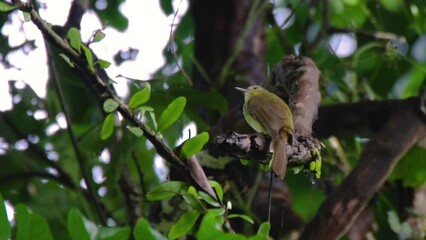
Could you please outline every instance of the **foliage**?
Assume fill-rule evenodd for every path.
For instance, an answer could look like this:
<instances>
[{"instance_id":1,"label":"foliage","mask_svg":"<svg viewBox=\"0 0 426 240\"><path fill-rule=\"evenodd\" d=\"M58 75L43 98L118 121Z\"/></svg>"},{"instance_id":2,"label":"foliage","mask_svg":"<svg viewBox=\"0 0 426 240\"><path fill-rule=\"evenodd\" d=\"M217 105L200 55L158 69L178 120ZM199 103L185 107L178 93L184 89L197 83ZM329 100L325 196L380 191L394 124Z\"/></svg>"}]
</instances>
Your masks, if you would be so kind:
<instances>
[{"instance_id":1,"label":"foliage","mask_svg":"<svg viewBox=\"0 0 426 240\"><path fill-rule=\"evenodd\" d=\"M243 204L252 200L236 196L240 201L229 200L235 189L211 180L214 196L180 181L166 181L157 166L158 152L139 127L123 119L119 107L124 101L136 119L143 121L156 137L171 149L180 144L183 128L194 122L199 133L185 141L180 147L180 159L187 159L199 153L213 137L207 133L212 126L199 115L199 108L208 109L221 117L229 111L229 103L219 90L212 87L206 92L194 89L183 73L176 68L176 61L187 72L200 67L194 56L194 28L190 10L180 21L173 34L174 54L167 47L164 52L166 62L151 81L128 79L130 94L122 99L98 100L76 68L77 61L47 44L47 50L51 55L48 64L51 73L45 98L41 98L28 86L15 79L8 79L13 103L13 109L0 113L0 235L0 239L129 239L176 239L189 235L202 239L268 239L271 225L261 221ZM285 28L270 22L265 23L266 43L266 65L271 66L294 49L313 58L322 72L321 87L324 105L382 99L401 99L418 95L425 89L426 69L426 55L417 49L426 49L425 32L426 3L422 1L349 1L331 0L315 8L302 1L278 1L271 9L272 13L279 8L291 8L294 14L287 16L291 24ZM425 185L426 175L424 170L425 148L417 147L406 154L389 179L389 184L372 204L379 228L375 233L377 240L397 236L401 239L411 238L414 233L401 213L396 211L401 204L394 201L399 183L416 189ZM336 158L336 148L326 139L326 149L311 166L315 174L337 186L346 176L340 165L354 166L368 135L338 139L343 151L343 158ZM303 175L286 174L286 182L293 196L293 210L307 222L312 218L326 197L324 186ZM90 48L92 43L103 44L105 33L95 29L90 42L82 42L79 28L69 28L63 36L68 39L72 49L82 54L88 69L94 74L112 64L96 57ZM128 20L118 9L123 0L116 1L108 0L105 9L91 8L105 25L124 31L128 26ZM0 49L2 64L5 68L13 68L7 57L12 51L35 48L29 40L20 46L9 46L6 36L0 38ZM354 52L345 57L338 56L339 48L333 48L331 39L337 39L336 44L343 43L343 32L357 42ZM19 11L11 4L0 0L0 21L3 27L8 21L7 16ZM243 220L250 230L240 233L233 233L229 222L235 218ZM150 221L150 211L159 206L165 209L175 207L173 214L162 213L157 222ZM172 15L176 10L170 0L160 0L164 14ZM5 208L6 202L15 208L14 220L9 220ZM131 219L129 212L141 209L137 219ZM105 84L115 86L114 82L109 79ZM244 209L242 213L234 209Z\"/></svg>"}]
</instances>

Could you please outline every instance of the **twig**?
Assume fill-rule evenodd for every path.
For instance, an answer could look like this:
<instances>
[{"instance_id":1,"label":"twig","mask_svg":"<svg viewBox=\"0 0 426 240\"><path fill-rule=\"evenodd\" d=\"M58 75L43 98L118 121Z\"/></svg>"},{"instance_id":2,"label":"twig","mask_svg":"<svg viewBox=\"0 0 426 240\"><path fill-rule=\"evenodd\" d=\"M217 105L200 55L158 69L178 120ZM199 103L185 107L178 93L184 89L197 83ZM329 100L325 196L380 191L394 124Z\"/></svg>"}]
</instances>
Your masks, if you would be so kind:
<instances>
[{"instance_id":1,"label":"twig","mask_svg":"<svg viewBox=\"0 0 426 240\"><path fill-rule=\"evenodd\" d=\"M169 38L170 49L176 62L176 64L178 68L182 73L184 77L188 82L191 87L193 84L193 83L189 75L185 70L183 67L181 67L178 60L179 60L175 49L173 44L174 42L174 34L173 29L175 20L179 11L182 0L181 0L175 13L174 14L172 22L170 29Z\"/></svg>"},{"instance_id":2,"label":"twig","mask_svg":"<svg viewBox=\"0 0 426 240\"><path fill-rule=\"evenodd\" d=\"M138 219L142 216L141 212L141 208L139 205L139 195L136 190L138 188L133 183L131 179L129 170L127 166L123 166L123 169L121 173L121 176L119 180L119 185L124 197L125 201L125 206L129 220L130 225L133 229L136 224Z\"/></svg>"},{"instance_id":3,"label":"twig","mask_svg":"<svg viewBox=\"0 0 426 240\"><path fill-rule=\"evenodd\" d=\"M139 180L139 183L141 187L141 194L144 199L146 198L146 194L147 192L146 187L144 181L144 176L143 172L141 168L135 152L136 151L132 150L131 155L137 169L138 176Z\"/></svg>"},{"instance_id":4,"label":"twig","mask_svg":"<svg viewBox=\"0 0 426 240\"><path fill-rule=\"evenodd\" d=\"M59 75L56 70L55 61L51 61L52 67L53 79L54 87L56 91L61 109L64 115L65 120L67 124L67 131L75 154L80 170L83 179L87 187L88 192L90 200L94 206L99 218L101 223L106 224L99 202L98 198L96 197L96 193L92 184L90 172L86 169L85 164L85 160L78 145L76 137L74 133L71 121L69 116L68 111L65 105L64 95L61 87L59 81ZM52 60L53 57L50 47L46 43L46 48L49 56Z\"/></svg>"},{"instance_id":5,"label":"twig","mask_svg":"<svg viewBox=\"0 0 426 240\"><path fill-rule=\"evenodd\" d=\"M31 171L27 171L25 172L15 173L8 175L0 177L0 185L5 184L10 184L10 182L15 180L24 179L38 178L52 180L57 182L71 189L76 189L76 186L71 182L66 181L65 179L60 176L56 176L52 174L45 172Z\"/></svg>"},{"instance_id":6,"label":"twig","mask_svg":"<svg viewBox=\"0 0 426 240\"><path fill-rule=\"evenodd\" d=\"M71 186L72 188L76 187L70 176L62 169L62 167L55 162L48 159L46 155L43 150L42 150L35 144L30 141L27 140L27 136L21 132L21 131L4 113L0 112L0 117L17 136L18 138L22 139L26 139L28 143L28 147L30 151L36 155L42 162L51 167L57 171L59 176L57 177L62 180L60 181L63 183L67 186Z\"/></svg>"}]
</instances>

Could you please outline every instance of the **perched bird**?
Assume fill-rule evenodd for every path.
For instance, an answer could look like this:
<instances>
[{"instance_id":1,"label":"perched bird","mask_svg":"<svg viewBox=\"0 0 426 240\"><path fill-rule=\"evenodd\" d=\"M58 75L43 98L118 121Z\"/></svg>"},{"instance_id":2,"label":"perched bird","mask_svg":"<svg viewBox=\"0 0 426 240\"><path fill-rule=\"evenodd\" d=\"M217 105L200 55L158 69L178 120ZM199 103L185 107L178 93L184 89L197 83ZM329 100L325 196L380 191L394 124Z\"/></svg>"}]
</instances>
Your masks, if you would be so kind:
<instances>
[{"instance_id":1,"label":"perched bird","mask_svg":"<svg viewBox=\"0 0 426 240\"><path fill-rule=\"evenodd\" d=\"M244 94L245 102L243 106L243 114L248 124L256 131L271 136L272 140L270 147L273 153L271 162L272 170L276 175L283 179L285 175L287 166L287 157L286 146L289 136L293 131L293 121L291 112L288 106L281 98L274 94L257 85L253 85L246 89L240 88L235 88L245 93Z\"/></svg>"}]
</instances>

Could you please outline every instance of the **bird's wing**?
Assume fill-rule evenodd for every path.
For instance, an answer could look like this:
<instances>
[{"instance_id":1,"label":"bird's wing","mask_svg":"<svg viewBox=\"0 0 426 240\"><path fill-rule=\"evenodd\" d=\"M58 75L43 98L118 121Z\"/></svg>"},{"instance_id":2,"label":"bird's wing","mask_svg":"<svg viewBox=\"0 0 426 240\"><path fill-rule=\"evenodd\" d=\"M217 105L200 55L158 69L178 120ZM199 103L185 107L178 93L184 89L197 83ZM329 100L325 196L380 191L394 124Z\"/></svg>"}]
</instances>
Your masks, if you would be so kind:
<instances>
[{"instance_id":1,"label":"bird's wing","mask_svg":"<svg viewBox=\"0 0 426 240\"><path fill-rule=\"evenodd\" d=\"M249 102L248 110L250 115L254 118L266 129L273 139L278 139L280 130L285 124L286 118L284 111L280 108L282 108L279 104L272 101L265 101L263 96L256 95L251 98Z\"/></svg>"}]
</instances>

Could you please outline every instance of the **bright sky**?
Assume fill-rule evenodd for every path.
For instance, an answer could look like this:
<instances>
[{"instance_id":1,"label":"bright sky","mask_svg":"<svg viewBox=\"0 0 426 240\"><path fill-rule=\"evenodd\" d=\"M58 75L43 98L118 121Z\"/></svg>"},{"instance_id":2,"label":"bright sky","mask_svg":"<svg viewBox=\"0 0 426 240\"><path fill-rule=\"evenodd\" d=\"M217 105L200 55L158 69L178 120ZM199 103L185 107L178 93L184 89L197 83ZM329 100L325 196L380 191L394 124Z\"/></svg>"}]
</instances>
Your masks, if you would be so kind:
<instances>
[{"instance_id":1,"label":"bright sky","mask_svg":"<svg viewBox=\"0 0 426 240\"><path fill-rule=\"evenodd\" d=\"M129 18L129 25L127 31L121 32L109 27L102 31L107 34L104 40L91 46L98 57L113 63L113 56L121 49L134 48L140 50L136 60L125 62L118 67L113 64L107 69L109 76L114 79L118 74L137 79L149 79L154 72L163 64L164 60L162 54L163 49L168 41L173 16L165 16L159 5L159 1L126 0L120 7L120 11ZM46 53L42 37L38 29L30 22L22 23L23 17L20 12L16 11L11 14L11 23L5 25L1 31L3 35L9 36L9 45L18 46L27 39L35 41L37 49L26 54L21 51L17 51L8 55L8 60L18 69L6 69L1 64L0 66L0 111L10 109L12 104L8 91L8 80L15 80L22 81L30 85L39 96L44 97L46 93L46 82L48 77ZM44 0L39 1L46 4L47 8L39 10L42 17L51 24L63 25L66 20L71 2L71 0ZM94 31L101 28L101 23L94 12L84 14L81 32L83 41L88 40ZM174 0L175 10L180 3L179 13L175 23L186 12L188 5L187 1ZM127 89L124 83L116 86L119 95L126 95ZM125 83L123 79L117 79L117 82Z\"/></svg>"}]
</instances>

